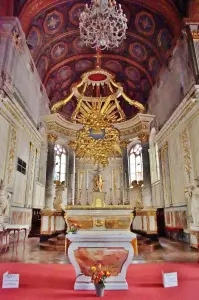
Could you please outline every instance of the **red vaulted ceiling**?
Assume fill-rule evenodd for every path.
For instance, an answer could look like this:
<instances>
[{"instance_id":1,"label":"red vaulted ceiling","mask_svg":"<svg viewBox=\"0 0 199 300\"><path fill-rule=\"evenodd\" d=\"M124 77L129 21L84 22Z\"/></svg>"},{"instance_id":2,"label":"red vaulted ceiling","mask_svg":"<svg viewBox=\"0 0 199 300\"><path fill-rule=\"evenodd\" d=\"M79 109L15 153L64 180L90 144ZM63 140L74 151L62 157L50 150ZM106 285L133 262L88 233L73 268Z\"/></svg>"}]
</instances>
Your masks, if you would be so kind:
<instances>
[{"instance_id":1,"label":"red vaulted ceiling","mask_svg":"<svg viewBox=\"0 0 199 300\"><path fill-rule=\"evenodd\" d=\"M15 14L18 15L27 37L27 41L30 46L32 55L51 102L53 104L62 99L70 92L71 87L74 83L79 81L82 73L94 68L96 63L96 55L95 50L85 47L79 37L79 31L78 26L80 13L84 8L85 4L91 1L61 0L17 0L15 4ZM128 20L128 27L127 38L119 48L102 52L101 67L116 75L116 80L122 83L128 96L145 104L146 104L150 90L158 78L161 69L165 64L181 28L181 19L176 7L171 0L116 0L121 3ZM70 119L71 114L76 104L75 98L59 111L65 114L66 118ZM136 110L122 100L121 105L125 112L128 119L135 115Z\"/></svg>"}]
</instances>

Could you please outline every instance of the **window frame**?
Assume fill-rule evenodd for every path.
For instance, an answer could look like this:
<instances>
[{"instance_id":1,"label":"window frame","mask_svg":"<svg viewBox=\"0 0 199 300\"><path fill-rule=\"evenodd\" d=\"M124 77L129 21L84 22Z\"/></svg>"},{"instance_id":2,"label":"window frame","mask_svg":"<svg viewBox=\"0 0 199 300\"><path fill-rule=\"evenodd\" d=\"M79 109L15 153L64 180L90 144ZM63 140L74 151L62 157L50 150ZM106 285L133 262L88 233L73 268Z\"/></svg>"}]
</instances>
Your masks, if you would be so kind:
<instances>
[{"instance_id":1,"label":"window frame","mask_svg":"<svg viewBox=\"0 0 199 300\"><path fill-rule=\"evenodd\" d=\"M130 148L129 153L129 178L130 186L131 186L133 181L140 182L138 181L143 181L143 160L142 151L142 147L140 143L136 143ZM138 164L136 164L136 158L137 158L140 157L140 160L141 170L139 173L137 169ZM137 154L135 153L136 147L139 147L139 153ZM131 158L134 157L134 159ZM140 175L137 174L140 173ZM131 162L133 161L134 163ZM133 171L132 169L133 167Z\"/></svg>"},{"instance_id":2,"label":"window frame","mask_svg":"<svg viewBox=\"0 0 199 300\"><path fill-rule=\"evenodd\" d=\"M54 176L54 180L57 181L61 182L66 181L66 176L67 158L67 154L66 150L62 145L56 144L54 148L55 152L55 165ZM58 163L59 169L57 172L56 167ZM63 170L62 166L65 165L64 172L62 172ZM57 162L57 157L59 158L59 162ZM64 164L63 161L64 160L65 160ZM63 158L64 156L64 159Z\"/></svg>"}]
</instances>

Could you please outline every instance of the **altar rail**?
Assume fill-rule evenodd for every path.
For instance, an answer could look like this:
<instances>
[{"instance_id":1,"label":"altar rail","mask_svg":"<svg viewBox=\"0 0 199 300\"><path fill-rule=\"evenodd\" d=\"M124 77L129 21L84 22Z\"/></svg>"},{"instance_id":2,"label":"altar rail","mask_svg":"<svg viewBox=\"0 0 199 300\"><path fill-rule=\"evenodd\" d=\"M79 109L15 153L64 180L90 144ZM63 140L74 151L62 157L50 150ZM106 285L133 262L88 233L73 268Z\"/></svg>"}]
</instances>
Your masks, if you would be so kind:
<instances>
[{"instance_id":1,"label":"altar rail","mask_svg":"<svg viewBox=\"0 0 199 300\"><path fill-rule=\"evenodd\" d=\"M135 219L134 219L132 227L133 230L136 231L151 235L157 234L157 220L156 211L157 210L153 209L148 210L144 209L142 210L137 210L136 213Z\"/></svg>"},{"instance_id":2,"label":"altar rail","mask_svg":"<svg viewBox=\"0 0 199 300\"><path fill-rule=\"evenodd\" d=\"M43 235L50 235L56 233L63 232L65 229L65 222L63 217L62 212L43 210L41 213L41 225L40 234Z\"/></svg>"}]
</instances>

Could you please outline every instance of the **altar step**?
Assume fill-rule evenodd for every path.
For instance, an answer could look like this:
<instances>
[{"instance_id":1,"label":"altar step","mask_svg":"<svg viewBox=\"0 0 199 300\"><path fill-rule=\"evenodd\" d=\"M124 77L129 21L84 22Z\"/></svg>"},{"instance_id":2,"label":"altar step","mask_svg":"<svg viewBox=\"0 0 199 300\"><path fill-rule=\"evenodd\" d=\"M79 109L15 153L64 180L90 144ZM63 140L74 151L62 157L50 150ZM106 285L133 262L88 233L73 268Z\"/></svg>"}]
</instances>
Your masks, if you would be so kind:
<instances>
[{"instance_id":1,"label":"altar step","mask_svg":"<svg viewBox=\"0 0 199 300\"><path fill-rule=\"evenodd\" d=\"M148 248L147 249L152 251L153 250L160 249L161 247L161 243L160 245L159 241L154 241L147 237L139 235L137 235L138 247L138 249L144 248Z\"/></svg>"},{"instance_id":2,"label":"altar step","mask_svg":"<svg viewBox=\"0 0 199 300\"><path fill-rule=\"evenodd\" d=\"M61 234L55 237L50 238L46 241L45 242L41 242L39 243L40 249L52 251L54 250L63 251L65 250L65 235L63 234Z\"/></svg>"}]
</instances>

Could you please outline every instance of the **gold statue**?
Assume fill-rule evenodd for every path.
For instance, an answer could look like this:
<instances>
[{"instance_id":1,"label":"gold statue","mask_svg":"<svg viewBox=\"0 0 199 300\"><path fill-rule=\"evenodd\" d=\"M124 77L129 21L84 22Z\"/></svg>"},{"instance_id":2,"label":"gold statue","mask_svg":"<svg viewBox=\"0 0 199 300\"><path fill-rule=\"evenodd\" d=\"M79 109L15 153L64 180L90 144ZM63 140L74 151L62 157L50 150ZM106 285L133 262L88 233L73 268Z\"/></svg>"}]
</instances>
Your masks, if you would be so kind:
<instances>
[{"instance_id":1,"label":"gold statue","mask_svg":"<svg viewBox=\"0 0 199 300\"><path fill-rule=\"evenodd\" d=\"M103 180L102 175L98 174L99 175L95 175L94 178L94 191L97 192L102 192L103 188Z\"/></svg>"}]
</instances>

